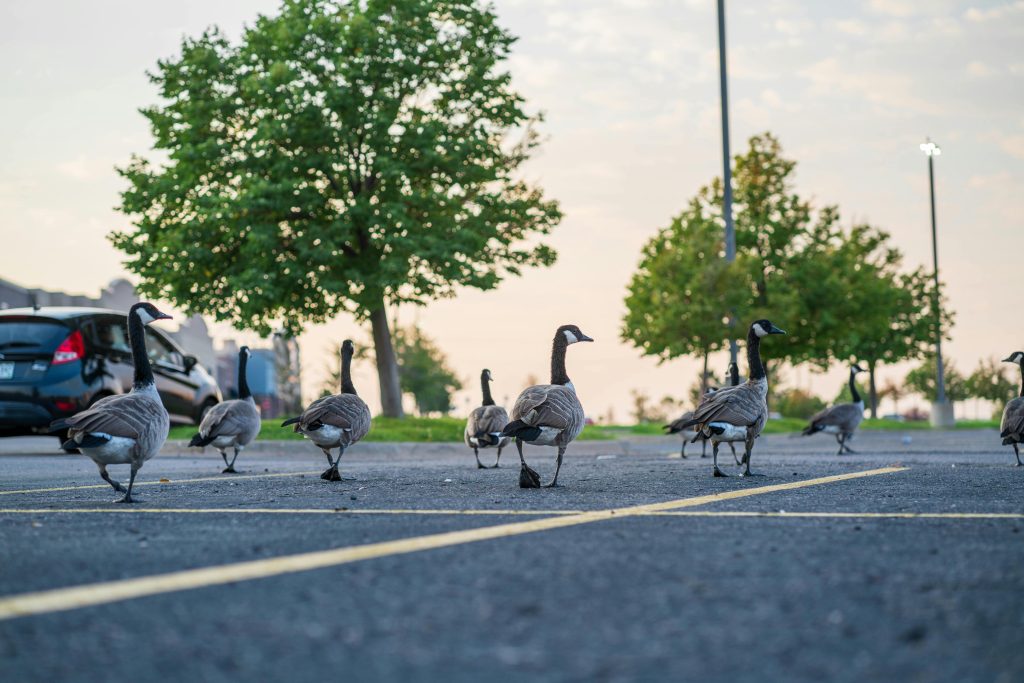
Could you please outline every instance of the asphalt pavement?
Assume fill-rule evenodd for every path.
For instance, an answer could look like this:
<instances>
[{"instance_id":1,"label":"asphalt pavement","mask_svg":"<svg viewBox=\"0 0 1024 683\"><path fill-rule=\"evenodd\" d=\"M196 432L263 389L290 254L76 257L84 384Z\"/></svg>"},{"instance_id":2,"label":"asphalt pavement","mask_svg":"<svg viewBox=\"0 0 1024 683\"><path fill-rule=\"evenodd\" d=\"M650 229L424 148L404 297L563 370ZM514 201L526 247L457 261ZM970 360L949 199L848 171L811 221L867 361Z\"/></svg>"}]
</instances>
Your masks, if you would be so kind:
<instances>
[{"instance_id":1,"label":"asphalt pavement","mask_svg":"<svg viewBox=\"0 0 1024 683\"><path fill-rule=\"evenodd\" d=\"M342 460L343 483L320 480L327 459L306 442L263 444L238 458L239 475L222 475L220 457L171 444L139 474L136 506L120 506L87 457L54 454L55 439L0 440L0 681L245 681L341 679L355 681L1020 681L1024 674L1024 474L992 431L861 433L853 455L837 456L831 437L762 436L755 449L752 478L715 478L696 445L682 461L674 437L572 444L556 489L520 490L516 450L506 449L499 470L477 470L470 450L455 444L358 444ZM527 449L527 459L547 482L553 471L554 449ZM126 479L125 467L111 467L112 477Z\"/></svg>"}]
</instances>

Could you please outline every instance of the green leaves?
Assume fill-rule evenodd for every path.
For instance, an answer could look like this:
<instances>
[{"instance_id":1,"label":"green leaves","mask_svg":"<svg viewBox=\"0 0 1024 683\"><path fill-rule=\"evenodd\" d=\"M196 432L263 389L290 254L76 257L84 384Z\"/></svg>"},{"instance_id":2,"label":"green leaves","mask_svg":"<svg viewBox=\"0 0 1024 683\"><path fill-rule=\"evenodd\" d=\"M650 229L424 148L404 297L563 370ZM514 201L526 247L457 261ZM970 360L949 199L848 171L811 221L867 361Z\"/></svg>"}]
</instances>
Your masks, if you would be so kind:
<instances>
[{"instance_id":1,"label":"green leaves","mask_svg":"<svg viewBox=\"0 0 1024 683\"><path fill-rule=\"evenodd\" d=\"M160 88L162 103L143 110L166 162L155 166L137 158L121 171L128 183L119 208L133 219L134 229L111 234L112 243L126 254L128 268L140 276L142 291L235 325L265 333L280 324L295 332L305 322L323 322L345 309L363 318L386 302L426 303L464 286L488 289L527 267L551 265L556 255L536 239L551 232L562 217L557 204L518 177L519 169L538 144L531 117L502 67L514 38L498 26L492 8L468 1L370 0L361 3L286 0L277 16L262 16L232 45L216 29L183 41L180 56L159 62L151 78Z\"/></svg>"}]
</instances>

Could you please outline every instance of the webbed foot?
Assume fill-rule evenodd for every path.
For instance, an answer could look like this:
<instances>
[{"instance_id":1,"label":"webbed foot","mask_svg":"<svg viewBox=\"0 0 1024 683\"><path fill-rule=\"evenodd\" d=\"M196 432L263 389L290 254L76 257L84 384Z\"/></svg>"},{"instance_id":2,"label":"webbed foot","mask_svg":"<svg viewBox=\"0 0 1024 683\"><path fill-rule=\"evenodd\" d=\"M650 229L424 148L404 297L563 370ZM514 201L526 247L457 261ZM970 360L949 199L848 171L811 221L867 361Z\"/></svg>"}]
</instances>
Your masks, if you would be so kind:
<instances>
[{"instance_id":1,"label":"webbed foot","mask_svg":"<svg viewBox=\"0 0 1024 683\"><path fill-rule=\"evenodd\" d=\"M544 488L559 488L562 486L561 485L554 481L546 485L544 485Z\"/></svg>"},{"instance_id":2,"label":"webbed foot","mask_svg":"<svg viewBox=\"0 0 1024 683\"><path fill-rule=\"evenodd\" d=\"M540 488L540 477L538 473L524 463L522 466L520 474L519 484L521 488Z\"/></svg>"},{"instance_id":3,"label":"webbed foot","mask_svg":"<svg viewBox=\"0 0 1024 683\"><path fill-rule=\"evenodd\" d=\"M232 465L222 470L222 473L227 474L236 474L237 472Z\"/></svg>"},{"instance_id":4,"label":"webbed foot","mask_svg":"<svg viewBox=\"0 0 1024 683\"><path fill-rule=\"evenodd\" d=\"M125 496L120 499L114 501L114 503L123 504L133 504L137 502L137 500L133 498L126 492Z\"/></svg>"},{"instance_id":5,"label":"webbed foot","mask_svg":"<svg viewBox=\"0 0 1024 683\"><path fill-rule=\"evenodd\" d=\"M713 476L716 477L727 477L730 475L728 475L723 472L716 466L713 471Z\"/></svg>"},{"instance_id":6,"label":"webbed foot","mask_svg":"<svg viewBox=\"0 0 1024 683\"><path fill-rule=\"evenodd\" d=\"M337 467L332 467L321 474L321 478L328 481L342 481L342 478L339 472Z\"/></svg>"}]
</instances>

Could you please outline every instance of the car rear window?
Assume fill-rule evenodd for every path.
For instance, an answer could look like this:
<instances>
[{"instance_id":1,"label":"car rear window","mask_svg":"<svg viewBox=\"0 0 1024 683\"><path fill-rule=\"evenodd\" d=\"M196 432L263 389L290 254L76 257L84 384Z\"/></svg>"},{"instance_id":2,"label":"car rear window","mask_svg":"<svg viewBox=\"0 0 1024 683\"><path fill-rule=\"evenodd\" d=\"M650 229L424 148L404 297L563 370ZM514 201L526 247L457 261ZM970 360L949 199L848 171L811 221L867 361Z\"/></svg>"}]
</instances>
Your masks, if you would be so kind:
<instances>
[{"instance_id":1,"label":"car rear window","mask_svg":"<svg viewBox=\"0 0 1024 683\"><path fill-rule=\"evenodd\" d=\"M70 332L69 328L63 324L52 320L24 318L0 317L0 353L7 352L11 353L41 351L46 352L55 350Z\"/></svg>"}]
</instances>

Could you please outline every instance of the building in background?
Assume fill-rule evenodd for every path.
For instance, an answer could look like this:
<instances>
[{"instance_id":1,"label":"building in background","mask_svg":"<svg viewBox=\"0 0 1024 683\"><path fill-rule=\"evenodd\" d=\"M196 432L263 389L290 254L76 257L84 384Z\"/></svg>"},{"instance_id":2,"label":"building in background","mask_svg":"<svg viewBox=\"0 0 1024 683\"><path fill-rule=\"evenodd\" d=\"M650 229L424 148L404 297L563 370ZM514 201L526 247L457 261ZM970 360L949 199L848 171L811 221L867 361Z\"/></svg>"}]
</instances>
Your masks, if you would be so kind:
<instances>
[{"instance_id":1,"label":"building in background","mask_svg":"<svg viewBox=\"0 0 1024 683\"><path fill-rule=\"evenodd\" d=\"M271 348L253 348L248 368L248 378L251 390L265 418L274 418L285 413L292 414L302 410L301 393L301 368L298 344L294 338L275 333ZM237 365L238 343L232 339L224 340L219 351L215 350L214 342L205 319L199 315L193 315L183 320L179 314L177 331L167 333L189 354L194 355L205 368L215 377L225 399L237 397ZM13 308L55 306L97 307L126 312L139 299L129 280L120 278L112 281L96 298L24 287L0 278L0 310Z\"/></svg>"}]
</instances>

